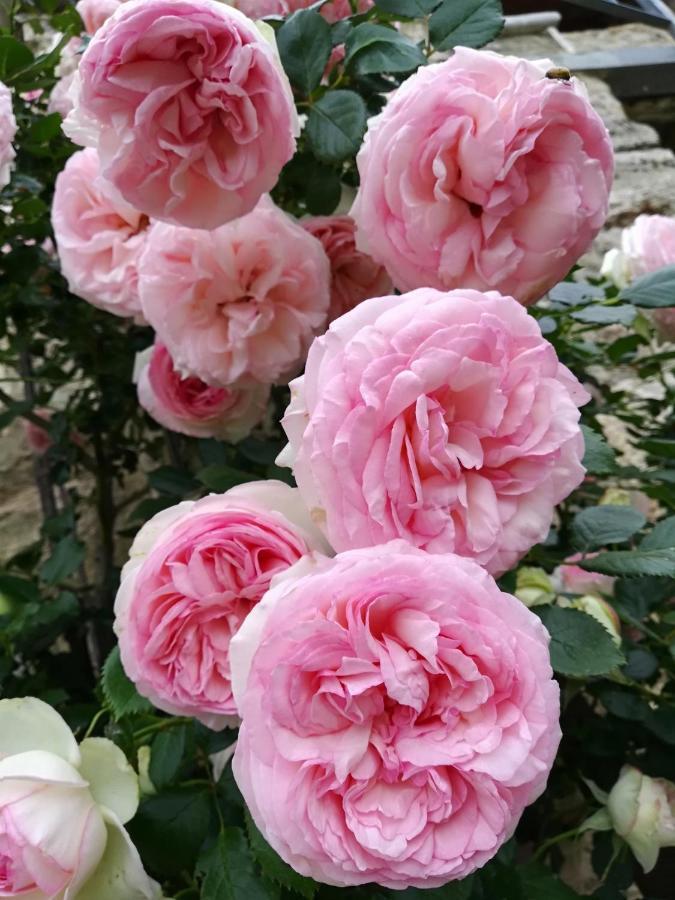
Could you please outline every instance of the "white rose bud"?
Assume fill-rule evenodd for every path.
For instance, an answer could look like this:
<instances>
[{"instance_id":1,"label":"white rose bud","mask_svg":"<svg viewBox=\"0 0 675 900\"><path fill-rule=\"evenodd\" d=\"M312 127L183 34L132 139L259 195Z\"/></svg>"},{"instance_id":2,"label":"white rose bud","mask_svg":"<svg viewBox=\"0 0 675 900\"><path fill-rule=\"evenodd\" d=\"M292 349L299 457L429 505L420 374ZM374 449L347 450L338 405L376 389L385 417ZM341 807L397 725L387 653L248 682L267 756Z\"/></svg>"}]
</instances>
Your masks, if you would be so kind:
<instances>
[{"instance_id":1,"label":"white rose bud","mask_svg":"<svg viewBox=\"0 0 675 900\"><path fill-rule=\"evenodd\" d=\"M162 890L146 875L139 856L123 826L134 816L139 802L137 776L118 747L106 738L88 738L78 747L71 730L54 709L36 698L0 700L0 897L39 900L159 900Z\"/></svg>"},{"instance_id":2,"label":"white rose bud","mask_svg":"<svg viewBox=\"0 0 675 900\"><path fill-rule=\"evenodd\" d=\"M632 766L624 766L616 783L609 794L607 805L613 828L628 844L645 872L649 872L655 867L661 847L675 846L675 784L663 779L651 778Z\"/></svg>"},{"instance_id":3,"label":"white rose bud","mask_svg":"<svg viewBox=\"0 0 675 900\"><path fill-rule=\"evenodd\" d=\"M552 603L555 598L555 588L548 574L541 568L524 566L517 570L516 577L516 585L515 594L528 608Z\"/></svg>"}]
</instances>

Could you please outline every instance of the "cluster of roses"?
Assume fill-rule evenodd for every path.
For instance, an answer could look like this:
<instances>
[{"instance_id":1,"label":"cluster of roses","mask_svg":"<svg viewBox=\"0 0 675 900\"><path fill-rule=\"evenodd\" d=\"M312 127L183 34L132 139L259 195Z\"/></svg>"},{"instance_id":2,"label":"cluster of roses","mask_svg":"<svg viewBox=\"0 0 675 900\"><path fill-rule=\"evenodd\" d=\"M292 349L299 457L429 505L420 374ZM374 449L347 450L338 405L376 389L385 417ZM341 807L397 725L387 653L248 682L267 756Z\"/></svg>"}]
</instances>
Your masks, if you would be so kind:
<instances>
[{"instance_id":1,"label":"cluster of roses","mask_svg":"<svg viewBox=\"0 0 675 900\"><path fill-rule=\"evenodd\" d=\"M544 788L560 739L558 689L550 667L547 633L536 616L493 581L547 534L555 508L584 478L578 408L589 398L524 309L566 273L604 222L612 171L612 144L579 84L546 77L547 66L464 49L408 78L370 125L357 160L361 182L350 220L294 221L267 197L295 149L298 126L293 97L267 29L215 0L133 0L119 7L91 39L73 79L68 134L88 147L71 158L56 187L54 223L61 263L74 292L109 309L150 322L159 339L139 384L142 402L160 419L159 405L173 410L168 426L187 431L172 397L220 424L209 433L241 437L264 411L267 387L297 375L283 425L290 442L278 462L292 468L298 488L271 481L253 483L166 510L144 525L133 544L116 602L116 626L125 672L160 710L195 716L213 729L240 722L234 774L258 827L277 852L298 871L328 884L432 887L465 876L492 857L513 831L523 810ZM26 880L38 877L11 834L0 849ZM333 241L349 250L348 291L328 262ZM405 294L385 296L391 283Z\"/></svg>"}]
</instances>

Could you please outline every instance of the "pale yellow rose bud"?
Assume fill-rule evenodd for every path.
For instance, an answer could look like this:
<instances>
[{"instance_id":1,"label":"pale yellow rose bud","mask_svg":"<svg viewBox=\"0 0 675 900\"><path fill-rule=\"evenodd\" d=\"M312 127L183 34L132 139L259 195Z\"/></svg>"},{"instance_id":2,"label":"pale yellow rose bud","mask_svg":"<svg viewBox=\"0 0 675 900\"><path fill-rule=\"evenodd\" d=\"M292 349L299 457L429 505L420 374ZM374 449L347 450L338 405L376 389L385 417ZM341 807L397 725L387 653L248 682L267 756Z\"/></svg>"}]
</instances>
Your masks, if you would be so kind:
<instances>
[{"instance_id":1,"label":"pale yellow rose bud","mask_svg":"<svg viewBox=\"0 0 675 900\"><path fill-rule=\"evenodd\" d=\"M571 602L571 606L584 612L596 619L609 633L613 641L617 646L621 646L621 623L619 617L616 612L608 602L598 595L592 594L586 594L576 598Z\"/></svg>"},{"instance_id":2,"label":"pale yellow rose bud","mask_svg":"<svg viewBox=\"0 0 675 900\"><path fill-rule=\"evenodd\" d=\"M675 846L675 784L663 779L648 777L632 766L624 766L616 783L609 794L607 807L614 830L626 841L645 872L649 872L655 867L661 847Z\"/></svg>"},{"instance_id":3,"label":"pale yellow rose bud","mask_svg":"<svg viewBox=\"0 0 675 900\"><path fill-rule=\"evenodd\" d=\"M535 567L522 567L517 571L515 596L523 602L528 608L552 603L555 598L555 589L549 576L543 569Z\"/></svg>"}]
</instances>

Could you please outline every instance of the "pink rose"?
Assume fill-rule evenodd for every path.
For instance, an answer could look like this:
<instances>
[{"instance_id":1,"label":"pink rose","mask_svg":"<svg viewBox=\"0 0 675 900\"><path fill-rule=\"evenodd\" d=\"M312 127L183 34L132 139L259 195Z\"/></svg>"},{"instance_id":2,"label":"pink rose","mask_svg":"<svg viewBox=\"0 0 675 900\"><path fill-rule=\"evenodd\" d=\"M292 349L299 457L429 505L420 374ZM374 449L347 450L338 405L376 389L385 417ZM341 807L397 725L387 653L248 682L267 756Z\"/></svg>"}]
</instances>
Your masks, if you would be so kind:
<instances>
[{"instance_id":1,"label":"pink rose","mask_svg":"<svg viewBox=\"0 0 675 900\"><path fill-rule=\"evenodd\" d=\"M592 241L605 220L613 169L612 144L603 122L590 105L584 86L574 78L570 83L545 77L549 62L534 62L460 47L450 59L420 69L397 90L381 114L372 120L357 160L362 183L352 211L358 227L357 245L385 265L398 288L403 291L418 287L496 289L529 305L561 279Z\"/></svg>"},{"instance_id":2,"label":"pink rose","mask_svg":"<svg viewBox=\"0 0 675 900\"><path fill-rule=\"evenodd\" d=\"M640 277L669 265L675 265L675 218L661 215L639 215L630 227L623 229L621 239L621 248L628 265L631 279Z\"/></svg>"},{"instance_id":3,"label":"pink rose","mask_svg":"<svg viewBox=\"0 0 675 900\"><path fill-rule=\"evenodd\" d=\"M559 361L552 346L542 336L536 321L514 300L494 292L456 291L444 293L424 288L401 296L367 300L332 324L326 334L315 341L309 353L304 376L291 383L291 403L282 422L290 441L278 462L291 466L306 504L336 550L379 544L398 536L433 553L454 552L474 559L495 575L508 569L549 531L554 507L583 481L583 447L578 408L590 398L581 385Z\"/></svg>"},{"instance_id":4,"label":"pink rose","mask_svg":"<svg viewBox=\"0 0 675 900\"><path fill-rule=\"evenodd\" d=\"M105 175L128 202L154 218L189 227L214 228L251 211L262 194L274 187L282 167L294 155L297 120L291 90L278 58L270 28L262 32L241 13L216 0L136 0L122 4L116 13L96 32L80 63L80 91L75 109L64 125L75 142L98 147Z\"/></svg>"},{"instance_id":5,"label":"pink rose","mask_svg":"<svg viewBox=\"0 0 675 900\"><path fill-rule=\"evenodd\" d=\"M584 559L591 559L598 555L597 553L582 554L578 553L566 559L564 564L558 567L555 573L560 584L560 589L565 592L576 594L593 594L598 593L612 597L614 592L615 577L587 571L575 564Z\"/></svg>"},{"instance_id":6,"label":"pink rose","mask_svg":"<svg viewBox=\"0 0 675 900\"><path fill-rule=\"evenodd\" d=\"M52 221L62 271L71 292L100 308L119 316L132 316L142 321L138 289L138 261L147 240L147 217L127 204L101 175L98 156L94 149L75 152L57 178L52 209Z\"/></svg>"},{"instance_id":7,"label":"pink rose","mask_svg":"<svg viewBox=\"0 0 675 900\"><path fill-rule=\"evenodd\" d=\"M299 372L313 336L325 325L330 298L330 265L320 243L265 197L251 214L209 232L162 224L153 226L141 265L140 292L143 312L182 373L195 375L208 383L227 387L243 377L265 383L283 381Z\"/></svg>"},{"instance_id":8,"label":"pink rose","mask_svg":"<svg viewBox=\"0 0 675 900\"><path fill-rule=\"evenodd\" d=\"M213 437L225 441L236 442L244 439L265 415L270 391L268 386L253 383L233 385L227 388L214 387L193 376L182 377L176 369L166 348L160 342L136 359L140 370L138 377L138 396L140 404L156 422L173 431L196 437Z\"/></svg>"},{"instance_id":9,"label":"pink rose","mask_svg":"<svg viewBox=\"0 0 675 900\"><path fill-rule=\"evenodd\" d=\"M198 501L185 501L153 517L137 534L124 570L115 605L116 627L124 669L140 691L159 708L173 714L194 716L214 730L225 727L236 713L230 682L229 641L266 590L275 574L282 572L311 550L325 547L304 509L297 490L272 480L241 485L221 495L211 495Z\"/></svg>"},{"instance_id":10,"label":"pink rose","mask_svg":"<svg viewBox=\"0 0 675 900\"><path fill-rule=\"evenodd\" d=\"M547 634L538 618L513 596L501 592L491 577L475 563L450 554L431 556L401 542L348 552L329 559L304 560L276 581L231 643L234 694L243 720L233 762L234 775L257 826L274 849L296 870L319 881L344 886L374 882L394 889L435 887L466 876L489 860L514 831L523 809L542 793L558 747L559 688L552 677Z\"/></svg>"},{"instance_id":11,"label":"pink rose","mask_svg":"<svg viewBox=\"0 0 675 900\"><path fill-rule=\"evenodd\" d=\"M53 440L49 432L49 424L54 412L47 408L39 408L34 410L35 414L44 422L44 428L29 420L23 420L24 424L24 431L27 444L32 453L39 456L44 455L53 444Z\"/></svg>"},{"instance_id":12,"label":"pink rose","mask_svg":"<svg viewBox=\"0 0 675 900\"><path fill-rule=\"evenodd\" d=\"M106 22L121 5L124 0L80 0L76 4L76 9L84 24L87 34L92 35Z\"/></svg>"},{"instance_id":13,"label":"pink rose","mask_svg":"<svg viewBox=\"0 0 675 900\"><path fill-rule=\"evenodd\" d=\"M306 8L312 5L316 0L235 0L233 5L251 19L259 19L270 16L284 17L297 10ZM319 12L330 24L354 15L351 5L349 0L329 0L321 6ZM357 13L364 13L373 6L373 0L358 0Z\"/></svg>"},{"instance_id":14,"label":"pink rose","mask_svg":"<svg viewBox=\"0 0 675 900\"><path fill-rule=\"evenodd\" d=\"M4 83L0 81L0 189L6 186L10 181L13 162L16 155L12 144L17 130L17 123L13 112L12 97L11 92Z\"/></svg>"},{"instance_id":15,"label":"pink rose","mask_svg":"<svg viewBox=\"0 0 675 900\"><path fill-rule=\"evenodd\" d=\"M320 240L331 265L331 306L329 312L329 320L331 321L358 305L363 300L388 294L393 290L392 282L385 269L367 255L357 250L355 243L355 223L350 216L326 216L303 219L301 223L305 230Z\"/></svg>"},{"instance_id":16,"label":"pink rose","mask_svg":"<svg viewBox=\"0 0 675 900\"><path fill-rule=\"evenodd\" d=\"M618 254L620 260L619 265L625 274L624 281L628 282L669 265L675 265L675 218L661 215L639 215L631 226L623 230L621 240L621 249ZM675 341L675 299L673 307L652 310L651 315L665 338ZM614 270L618 260L608 254L611 260L610 266Z\"/></svg>"},{"instance_id":17,"label":"pink rose","mask_svg":"<svg viewBox=\"0 0 675 900\"><path fill-rule=\"evenodd\" d=\"M73 37L62 49L60 58L55 70L58 80L52 89L49 99L48 108L48 113L58 113L65 119L74 107L73 93L75 89L74 84L79 63L85 45L83 39L79 37Z\"/></svg>"}]
</instances>

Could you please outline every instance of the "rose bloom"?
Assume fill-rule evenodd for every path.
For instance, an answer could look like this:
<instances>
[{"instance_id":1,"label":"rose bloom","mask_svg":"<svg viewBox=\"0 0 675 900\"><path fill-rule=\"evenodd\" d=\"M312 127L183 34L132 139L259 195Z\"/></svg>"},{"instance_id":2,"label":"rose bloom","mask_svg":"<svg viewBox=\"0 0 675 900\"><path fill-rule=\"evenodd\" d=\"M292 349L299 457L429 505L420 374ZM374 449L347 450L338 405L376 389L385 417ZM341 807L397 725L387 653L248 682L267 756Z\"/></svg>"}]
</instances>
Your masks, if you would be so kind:
<instances>
[{"instance_id":1,"label":"rose bloom","mask_svg":"<svg viewBox=\"0 0 675 900\"><path fill-rule=\"evenodd\" d=\"M595 553L586 554L578 553L566 559L564 564L556 569L554 575L558 590L575 594L597 594L613 596L615 581L614 577L584 570L577 563L583 559L592 559L599 554Z\"/></svg>"},{"instance_id":2,"label":"rose bloom","mask_svg":"<svg viewBox=\"0 0 675 900\"><path fill-rule=\"evenodd\" d=\"M154 420L168 429L191 436L205 438L211 437L234 443L245 438L262 419L266 412L270 391L268 386L255 383L234 384L227 388L210 386L194 376L183 377L176 369L166 348L159 342L137 357L137 386L139 403Z\"/></svg>"},{"instance_id":3,"label":"rose bloom","mask_svg":"<svg viewBox=\"0 0 675 900\"><path fill-rule=\"evenodd\" d=\"M291 90L278 58L271 29L262 32L241 13L215 0L136 0L122 4L116 13L96 32L82 58L79 71L80 81L76 106L63 127L75 142L98 147L105 175L129 203L156 219L196 228L214 228L251 211L262 194L274 187L282 167L294 155L297 120Z\"/></svg>"},{"instance_id":4,"label":"rose bloom","mask_svg":"<svg viewBox=\"0 0 675 900\"><path fill-rule=\"evenodd\" d=\"M630 227L623 229L621 237L621 249L610 250L603 261L602 272L620 287L625 287L633 280L669 265L675 265L675 217L643 214L637 217ZM673 307L652 310L651 315L665 338L675 341L675 300Z\"/></svg>"},{"instance_id":5,"label":"rose bloom","mask_svg":"<svg viewBox=\"0 0 675 900\"><path fill-rule=\"evenodd\" d=\"M584 86L576 79L566 82L544 76L550 65L459 47L449 60L421 68L397 90L380 115L372 119L357 161L362 182L352 212L357 224L357 245L385 266L401 291L418 287L496 289L529 305L565 276L573 264L588 247L605 220L613 170L612 144L603 122L590 105Z\"/></svg>"},{"instance_id":6,"label":"rose bloom","mask_svg":"<svg viewBox=\"0 0 675 900\"><path fill-rule=\"evenodd\" d=\"M397 540L387 545L342 553L333 559L306 559L277 580L232 642L233 684L242 720L233 766L235 777L256 824L272 847L296 870L319 881L342 886L376 882L391 888L434 887L465 876L488 861L511 835L524 808L542 793L559 743L559 691L549 661L548 636L539 619L512 596L501 592L491 577L475 563L450 554L432 556Z\"/></svg>"},{"instance_id":7,"label":"rose bloom","mask_svg":"<svg viewBox=\"0 0 675 900\"><path fill-rule=\"evenodd\" d=\"M303 497L336 550L382 543L398 536L433 553L455 552L474 559L494 574L504 572L548 533L555 506L583 481L583 447L578 408L590 397L557 357L553 348L542 336L536 321L512 298L466 290L444 293L424 288L406 295L368 300L333 323L326 335L316 340L309 353L304 376L291 383L291 402L282 423L290 441L278 462L291 466Z\"/></svg>"},{"instance_id":8,"label":"rose bloom","mask_svg":"<svg viewBox=\"0 0 675 900\"><path fill-rule=\"evenodd\" d=\"M119 316L130 316L142 321L138 288L138 262L147 240L147 217L128 205L101 175L99 160L95 149L86 149L75 152L57 178L52 208L52 221L62 273L68 282L70 291L97 307Z\"/></svg>"},{"instance_id":9,"label":"rose bloom","mask_svg":"<svg viewBox=\"0 0 675 900\"><path fill-rule=\"evenodd\" d=\"M0 80L0 189L6 186L10 181L13 162L15 158L15 152L12 144L17 130L17 125L13 110L11 90Z\"/></svg>"},{"instance_id":10,"label":"rose bloom","mask_svg":"<svg viewBox=\"0 0 675 900\"><path fill-rule=\"evenodd\" d=\"M211 495L197 501L185 501L154 516L138 533L123 571L115 606L115 623L124 669L141 693L157 707L173 714L194 716L210 728L220 729L233 722L236 711L230 680L229 647L232 636L267 589L273 576L291 566L309 551L326 547L305 511L297 490L271 480L240 485L221 495Z\"/></svg>"},{"instance_id":11,"label":"rose bloom","mask_svg":"<svg viewBox=\"0 0 675 900\"><path fill-rule=\"evenodd\" d=\"M590 593L577 597L571 601L570 606L589 615L598 621L607 632L616 646L620 648L622 643L621 632L621 621L618 615L611 605L601 596L595 593Z\"/></svg>"},{"instance_id":12,"label":"rose bloom","mask_svg":"<svg viewBox=\"0 0 675 900\"><path fill-rule=\"evenodd\" d=\"M358 305L363 300L388 294L393 291L393 284L385 269L367 255L357 250L355 243L355 223L349 215L312 217L301 220L301 225L311 234L319 239L331 264L331 304L329 312L329 320L331 321Z\"/></svg>"},{"instance_id":13,"label":"rose bloom","mask_svg":"<svg viewBox=\"0 0 675 900\"><path fill-rule=\"evenodd\" d=\"M300 370L312 339L325 325L330 299L330 265L320 243L265 197L251 214L210 232L162 224L153 226L140 268L140 293L143 312L182 373L195 375L208 383L226 387L244 377L267 384L287 380Z\"/></svg>"},{"instance_id":14,"label":"rose bloom","mask_svg":"<svg viewBox=\"0 0 675 900\"><path fill-rule=\"evenodd\" d=\"M84 23L87 34L92 35L104 24L121 5L124 0L80 0L76 4L76 10Z\"/></svg>"},{"instance_id":15,"label":"rose bloom","mask_svg":"<svg viewBox=\"0 0 675 900\"><path fill-rule=\"evenodd\" d=\"M0 897L30 900L160 900L160 887L146 875L139 856L123 826L134 816L138 805L138 779L119 747L105 738L87 738L79 747L66 723L50 706L35 698L0 700Z\"/></svg>"},{"instance_id":16,"label":"rose bloom","mask_svg":"<svg viewBox=\"0 0 675 900\"><path fill-rule=\"evenodd\" d=\"M258 19L270 16L284 17L297 10L309 7L316 0L235 0L233 5L251 19ZM340 20L354 15L349 0L328 0L319 10L320 14L331 24ZM357 13L364 13L373 6L373 0L358 0Z\"/></svg>"},{"instance_id":17,"label":"rose bloom","mask_svg":"<svg viewBox=\"0 0 675 900\"><path fill-rule=\"evenodd\" d=\"M72 37L62 49L59 61L54 70L58 80L52 89L49 99L48 108L48 113L58 113L64 118L72 111L74 104L72 95L74 90L73 85L78 68L80 58L85 46L82 37Z\"/></svg>"},{"instance_id":18,"label":"rose bloom","mask_svg":"<svg viewBox=\"0 0 675 900\"><path fill-rule=\"evenodd\" d=\"M41 427L32 421L23 419L25 437L29 448L33 454L40 456L45 454L54 443L49 431L49 423L53 415L53 411L48 408L38 408L33 411L45 424L45 428Z\"/></svg>"},{"instance_id":19,"label":"rose bloom","mask_svg":"<svg viewBox=\"0 0 675 900\"><path fill-rule=\"evenodd\" d=\"M628 844L645 872L651 871L656 865L661 847L675 847L675 784L664 779L651 778L632 766L624 766L616 783L610 792L607 805L610 819L615 830Z\"/></svg>"}]
</instances>

